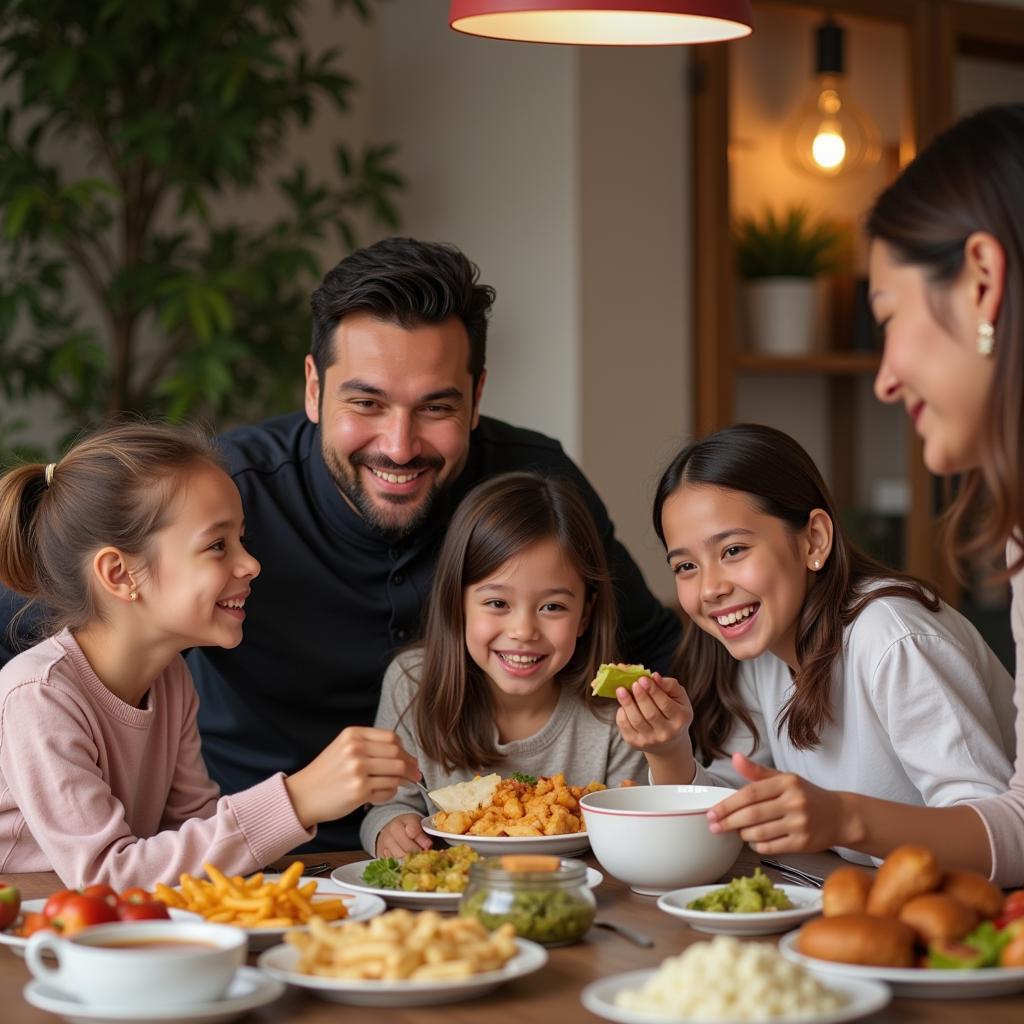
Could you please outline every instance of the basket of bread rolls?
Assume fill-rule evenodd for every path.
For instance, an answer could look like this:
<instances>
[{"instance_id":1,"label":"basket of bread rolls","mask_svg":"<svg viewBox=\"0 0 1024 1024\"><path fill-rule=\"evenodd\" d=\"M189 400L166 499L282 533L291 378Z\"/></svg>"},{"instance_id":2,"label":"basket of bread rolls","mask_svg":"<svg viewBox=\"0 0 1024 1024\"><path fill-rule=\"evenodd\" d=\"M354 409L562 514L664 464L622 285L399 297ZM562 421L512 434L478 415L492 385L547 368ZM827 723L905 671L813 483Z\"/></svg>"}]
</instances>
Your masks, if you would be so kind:
<instances>
[{"instance_id":1,"label":"basket of bread rolls","mask_svg":"<svg viewBox=\"0 0 1024 1024\"><path fill-rule=\"evenodd\" d=\"M801 954L826 961L878 967L960 969L992 967L1024 967L1024 893L1005 894L982 875L962 870L941 871L933 853L927 848L909 845L897 848L885 859L875 875L851 865L832 872L823 885L823 916L804 924L795 944Z\"/></svg>"}]
</instances>

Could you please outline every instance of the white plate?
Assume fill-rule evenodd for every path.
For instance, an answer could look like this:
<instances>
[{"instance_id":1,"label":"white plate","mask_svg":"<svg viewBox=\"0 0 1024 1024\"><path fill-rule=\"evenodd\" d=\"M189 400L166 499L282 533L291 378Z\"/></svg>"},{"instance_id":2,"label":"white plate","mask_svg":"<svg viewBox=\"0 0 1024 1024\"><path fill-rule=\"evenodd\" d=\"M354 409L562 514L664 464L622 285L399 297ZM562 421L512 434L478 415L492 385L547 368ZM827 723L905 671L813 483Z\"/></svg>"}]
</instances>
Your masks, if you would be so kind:
<instances>
[{"instance_id":1,"label":"white plate","mask_svg":"<svg viewBox=\"0 0 1024 1024\"><path fill-rule=\"evenodd\" d=\"M286 989L283 983L253 968L240 967L225 996L219 1000L163 1009L152 1007L144 1009L86 1005L75 1000L40 980L30 981L23 990L24 997L31 1005L62 1017L71 1024L111 1024L125 1022L189 1022L193 1024L212 1024L236 1018L253 1009L278 999Z\"/></svg>"},{"instance_id":2,"label":"white plate","mask_svg":"<svg viewBox=\"0 0 1024 1024\"><path fill-rule=\"evenodd\" d=\"M381 897L389 904L414 909L433 909L440 912L457 910L462 893L419 892L378 888L367 885L362 879L363 872L372 860L363 860L341 866L335 869L330 876L333 881L344 889ZM587 885L591 888L597 887L603 880L603 873L593 868L587 866Z\"/></svg>"},{"instance_id":3,"label":"white plate","mask_svg":"<svg viewBox=\"0 0 1024 1024\"><path fill-rule=\"evenodd\" d=\"M611 976L589 984L582 990L581 1000L585 1008L595 1015L623 1024L663 1024L668 1021L678 1024L698 1019L690 1017L672 1017L619 1007L614 1002L617 993L625 988L638 989L656 973L656 969L645 969ZM843 978L818 976L819 980L832 989L845 995L847 1001L842 1007L830 1013L802 1019L813 1020L814 1024L835 1024L860 1018L876 1012L890 1001L890 993L886 986L878 982ZM790 1024L795 1018L762 1018L760 1024ZM723 1019L715 1024L731 1024ZM714 979L709 979L707 984L714 984Z\"/></svg>"},{"instance_id":4,"label":"white plate","mask_svg":"<svg viewBox=\"0 0 1024 1024\"><path fill-rule=\"evenodd\" d=\"M420 823L425 833L452 846L464 844L484 855L523 854L549 854L562 856L581 853L589 849L589 838L587 832L582 832L551 836L519 837L484 837L467 834L463 835L442 832L432 827L432 816L425 816Z\"/></svg>"},{"instance_id":5,"label":"white plate","mask_svg":"<svg viewBox=\"0 0 1024 1024\"><path fill-rule=\"evenodd\" d=\"M363 1006L398 1007L433 1005L471 999L491 991L507 981L538 971L546 962L549 955L541 945L522 939L515 939L519 952L500 969L458 979L411 981L384 981L341 979L301 974L295 970L299 955L298 949L284 943L262 953L258 960L259 968L277 980L300 987L321 998L331 1001Z\"/></svg>"},{"instance_id":6,"label":"white plate","mask_svg":"<svg viewBox=\"0 0 1024 1024\"><path fill-rule=\"evenodd\" d=\"M778 885L794 905L793 909L751 913L711 912L687 909L688 903L724 886L708 885L678 889L664 894L658 900L657 905L664 912L683 919L694 929L700 932L738 935L760 935L787 931L821 912L822 898L820 890L792 885Z\"/></svg>"},{"instance_id":7,"label":"white plate","mask_svg":"<svg viewBox=\"0 0 1024 1024\"><path fill-rule=\"evenodd\" d=\"M788 959L814 969L817 973L828 974L830 985L833 979L872 979L884 982L891 987L895 995L918 998L941 998L945 999L972 998L1007 994L1024 990L1024 968L1002 968L998 967L971 969L898 968L857 965L827 961L801 954L796 948L798 933L794 932L779 939L779 949Z\"/></svg>"},{"instance_id":8,"label":"white plate","mask_svg":"<svg viewBox=\"0 0 1024 1024\"><path fill-rule=\"evenodd\" d=\"M12 953L20 957L24 957L24 950L30 939L13 934L11 931L0 930L0 946L6 946L10 948ZM186 921L199 921L203 920L200 914L175 908L170 908L169 913L172 919ZM21 912L41 912L47 901L47 898L24 900L21 905ZM20 916L13 927L20 924Z\"/></svg>"},{"instance_id":9,"label":"white plate","mask_svg":"<svg viewBox=\"0 0 1024 1024\"><path fill-rule=\"evenodd\" d=\"M343 890L329 879L311 876L302 876L296 884L300 887L315 881L317 897L343 899L349 912L343 920L350 921L363 921L377 916L386 910L386 902L375 895L368 893L351 894ZM305 930L305 926L298 925L285 928L244 928L249 937L249 951L261 951L282 942L285 932L292 930ZM281 876L271 873L265 875L265 881L272 882Z\"/></svg>"}]
</instances>

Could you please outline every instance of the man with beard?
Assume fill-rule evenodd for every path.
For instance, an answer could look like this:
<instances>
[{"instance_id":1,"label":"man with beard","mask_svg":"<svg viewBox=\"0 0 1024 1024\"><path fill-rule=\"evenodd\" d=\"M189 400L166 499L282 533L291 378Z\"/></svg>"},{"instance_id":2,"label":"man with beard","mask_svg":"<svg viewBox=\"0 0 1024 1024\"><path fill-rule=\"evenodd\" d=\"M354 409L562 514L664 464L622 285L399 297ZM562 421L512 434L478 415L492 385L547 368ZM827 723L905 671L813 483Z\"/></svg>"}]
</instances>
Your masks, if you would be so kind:
<instances>
[{"instance_id":1,"label":"man with beard","mask_svg":"<svg viewBox=\"0 0 1024 1024\"><path fill-rule=\"evenodd\" d=\"M310 762L345 726L373 724L384 671L397 650L417 639L440 543L454 507L475 484L500 472L533 470L567 476L578 484L605 538L620 607L623 656L667 672L680 638L679 620L650 594L637 567L618 540L599 497L554 439L480 415L487 322L494 290L477 282L477 268L455 248L394 237L356 252L332 269L312 296L313 326L311 350L305 361L305 410L226 434L221 442L246 515L246 545L263 566L246 607L245 639L236 649L201 648L187 655L200 698L199 723L208 771L227 793L239 791L278 771L289 773ZM358 849L358 814L321 826L310 850Z\"/></svg>"}]
</instances>

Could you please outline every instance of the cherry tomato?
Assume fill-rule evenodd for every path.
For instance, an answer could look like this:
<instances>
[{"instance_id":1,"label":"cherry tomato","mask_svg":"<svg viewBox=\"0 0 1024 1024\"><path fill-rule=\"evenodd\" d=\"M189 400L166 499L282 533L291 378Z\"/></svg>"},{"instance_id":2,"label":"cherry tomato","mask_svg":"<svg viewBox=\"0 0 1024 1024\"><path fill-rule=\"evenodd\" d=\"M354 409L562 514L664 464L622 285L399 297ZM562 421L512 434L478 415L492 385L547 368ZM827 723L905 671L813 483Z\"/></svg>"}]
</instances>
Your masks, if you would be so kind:
<instances>
[{"instance_id":1,"label":"cherry tomato","mask_svg":"<svg viewBox=\"0 0 1024 1024\"><path fill-rule=\"evenodd\" d=\"M1024 890L1017 890L1007 895L1004 900L1001 917L1002 916L1008 920L1012 920L1018 917L1024 916Z\"/></svg>"},{"instance_id":2,"label":"cherry tomato","mask_svg":"<svg viewBox=\"0 0 1024 1024\"><path fill-rule=\"evenodd\" d=\"M147 890L141 887L136 886L125 889L120 895L120 901L123 903L132 903L149 902L153 901L153 895Z\"/></svg>"},{"instance_id":3,"label":"cherry tomato","mask_svg":"<svg viewBox=\"0 0 1024 1024\"><path fill-rule=\"evenodd\" d=\"M22 921L20 926L17 930L17 934L25 938L29 937L37 931L48 929L50 926L50 921L46 918L42 912L27 912L22 917Z\"/></svg>"},{"instance_id":4,"label":"cherry tomato","mask_svg":"<svg viewBox=\"0 0 1024 1024\"><path fill-rule=\"evenodd\" d=\"M52 920L59 912L64 903L71 898L80 895L77 890L71 889L65 889L54 893L48 899L43 909L42 913L48 920Z\"/></svg>"},{"instance_id":5,"label":"cherry tomato","mask_svg":"<svg viewBox=\"0 0 1024 1024\"><path fill-rule=\"evenodd\" d=\"M108 903L111 907L116 907L119 899L118 894L115 889L108 885L102 884L94 884L84 887L80 890L81 894L88 897L101 899Z\"/></svg>"},{"instance_id":6,"label":"cherry tomato","mask_svg":"<svg viewBox=\"0 0 1024 1024\"><path fill-rule=\"evenodd\" d=\"M20 910L21 898L19 889L12 885L0 883L0 929L7 929L17 918Z\"/></svg>"},{"instance_id":7,"label":"cherry tomato","mask_svg":"<svg viewBox=\"0 0 1024 1024\"><path fill-rule=\"evenodd\" d=\"M64 901L58 913L52 920L53 925L65 936L73 935L89 926L118 920L117 911L102 898L90 897L76 893Z\"/></svg>"},{"instance_id":8,"label":"cherry tomato","mask_svg":"<svg viewBox=\"0 0 1024 1024\"><path fill-rule=\"evenodd\" d=\"M122 921L149 920L167 920L170 916L166 906L155 900L133 902L129 901L120 903L117 909L118 919Z\"/></svg>"}]
</instances>

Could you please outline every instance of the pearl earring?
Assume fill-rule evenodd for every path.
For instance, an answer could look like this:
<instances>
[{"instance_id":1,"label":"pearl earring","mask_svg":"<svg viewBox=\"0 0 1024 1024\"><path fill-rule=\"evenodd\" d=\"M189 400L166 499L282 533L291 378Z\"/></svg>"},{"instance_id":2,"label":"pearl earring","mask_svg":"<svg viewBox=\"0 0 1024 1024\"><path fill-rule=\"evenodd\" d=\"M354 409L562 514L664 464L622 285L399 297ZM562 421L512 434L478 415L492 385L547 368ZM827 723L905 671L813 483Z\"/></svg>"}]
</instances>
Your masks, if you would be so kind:
<instances>
[{"instance_id":1,"label":"pearl earring","mask_svg":"<svg viewBox=\"0 0 1024 1024\"><path fill-rule=\"evenodd\" d=\"M821 561L816 559L814 562L814 569L818 571L821 567Z\"/></svg>"},{"instance_id":2,"label":"pearl earring","mask_svg":"<svg viewBox=\"0 0 1024 1024\"><path fill-rule=\"evenodd\" d=\"M994 346L994 326L989 320L981 320L978 325L977 332L977 348L980 355L987 356L991 356Z\"/></svg>"},{"instance_id":3,"label":"pearl earring","mask_svg":"<svg viewBox=\"0 0 1024 1024\"><path fill-rule=\"evenodd\" d=\"M132 602L138 601L138 594L137 590L133 586L130 592L129 597Z\"/></svg>"}]
</instances>

